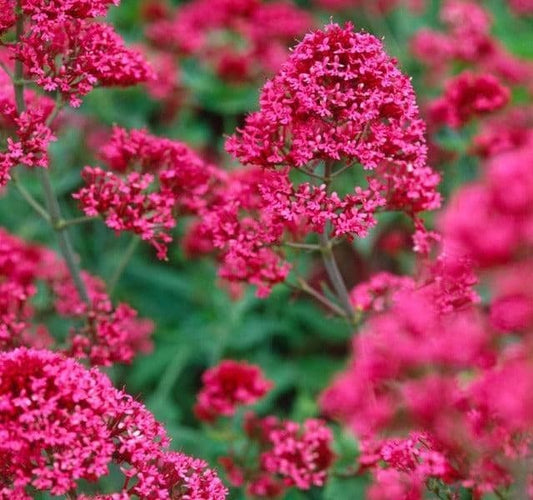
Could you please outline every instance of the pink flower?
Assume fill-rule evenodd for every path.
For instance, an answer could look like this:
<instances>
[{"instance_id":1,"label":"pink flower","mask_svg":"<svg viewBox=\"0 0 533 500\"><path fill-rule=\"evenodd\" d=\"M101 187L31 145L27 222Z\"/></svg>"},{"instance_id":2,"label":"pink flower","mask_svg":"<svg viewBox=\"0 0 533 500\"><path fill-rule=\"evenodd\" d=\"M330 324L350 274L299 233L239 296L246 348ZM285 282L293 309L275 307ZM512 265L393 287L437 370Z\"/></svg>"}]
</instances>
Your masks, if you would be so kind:
<instances>
[{"instance_id":1,"label":"pink flower","mask_svg":"<svg viewBox=\"0 0 533 500\"><path fill-rule=\"evenodd\" d=\"M324 163L335 177L334 167L353 168L356 163L369 172L366 188L359 186L342 199L334 193L325 197L324 187L314 187L306 183L294 187L280 175L278 184L287 184L283 189L288 197L305 195L300 203L285 201L279 187L270 199L277 197L278 206L285 202L282 212L288 215L320 207L320 218L314 213L309 214L311 221L332 220L333 236L364 237L367 230L375 224L374 213L380 208L405 211L411 216L421 211L435 209L440 205L440 197L436 190L440 177L426 163L425 125L420 119L411 82L398 69L395 61L388 57L378 39L366 33L354 33L352 25L348 24L343 28L331 23L324 29L311 33L297 46L276 76L265 84L260 95L260 110L247 116L245 126L227 140L226 150L243 163L275 170L286 176L291 167L312 173ZM320 231L320 224L314 224L312 231Z\"/></svg>"},{"instance_id":2,"label":"pink flower","mask_svg":"<svg viewBox=\"0 0 533 500\"><path fill-rule=\"evenodd\" d=\"M475 75L469 72L465 72L447 82L445 92L443 96L433 101L430 105L430 114L433 121L438 124L442 123L454 128L458 128L474 118L499 109L506 105L510 97L510 91L501 85L497 79L490 75Z\"/></svg>"},{"instance_id":3,"label":"pink flower","mask_svg":"<svg viewBox=\"0 0 533 500\"><path fill-rule=\"evenodd\" d=\"M282 166L302 167L314 161L339 160L347 162L359 161L365 169L375 169L382 161L418 168L425 164L425 152L424 127L419 118L413 90L408 78L399 71L394 61L387 56L380 41L370 34L353 32L353 26L349 24L342 28L334 23L307 35L296 47L277 75L263 86L260 99L260 111L249 115L243 128L227 141L227 151L244 163L271 167Z\"/></svg>"},{"instance_id":4,"label":"pink flower","mask_svg":"<svg viewBox=\"0 0 533 500\"><path fill-rule=\"evenodd\" d=\"M204 205L210 184L216 180L218 175L216 168L207 164L183 143L155 137L142 130L133 130L129 132L115 126L111 139L102 149L101 155L113 171L106 171L98 167L85 167L82 174L87 185L73 195L87 216L103 216L107 226L116 232L131 231L150 243L157 251L158 258L165 259L168 245L172 240L170 231L176 224L176 218L179 213L197 213ZM142 172L134 171L137 164Z\"/></svg>"},{"instance_id":5,"label":"pink flower","mask_svg":"<svg viewBox=\"0 0 533 500\"><path fill-rule=\"evenodd\" d=\"M513 10L518 14L522 14L529 15L533 14L533 0L510 0L508 2Z\"/></svg>"},{"instance_id":6,"label":"pink flower","mask_svg":"<svg viewBox=\"0 0 533 500\"><path fill-rule=\"evenodd\" d=\"M34 26L16 47L15 57L23 62L25 70L32 79L46 91L59 91L71 105L76 107L81 104L81 98L90 92L95 86L129 86L152 78L152 72L139 52L126 48L122 40L110 25L74 18L62 20L43 21Z\"/></svg>"},{"instance_id":7,"label":"pink flower","mask_svg":"<svg viewBox=\"0 0 533 500\"><path fill-rule=\"evenodd\" d=\"M359 311L383 311L388 303L394 301L394 295L398 290L413 289L415 286L414 280L408 276L396 276L386 272L381 272L374 275L367 281L359 284L351 290L350 295L351 302L354 308Z\"/></svg>"},{"instance_id":8,"label":"pink flower","mask_svg":"<svg viewBox=\"0 0 533 500\"><path fill-rule=\"evenodd\" d=\"M202 420L211 421L220 416L232 416L239 406L253 404L267 393L273 385L265 379L259 367L243 362L238 362L230 360L225 360L218 365L206 371L202 376L203 386L197 397L197 402L195 406L195 414Z\"/></svg>"},{"instance_id":9,"label":"pink flower","mask_svg":"<svg viewBox=\"0 0 533 500\"><path fill-rule=\"evenodd\" d=\"M108 475L111 464L115 464L122 475L132 480L132 486L106 498L124 498L128 493L151 500L170 499L176 489L195 498L218 500L224 499L227 492L213 471L206 468L206 462L166 451L168 440L164 430L144 406L122 392L112 387L110 380L96 369L88 370L73 360L50 352L22 348L0 355L0 432L2 439L0 445L0 496L30 499L30 488L61 496L76 488L80 480L95 482Z\"/></svg>"},{"instance_id":10,"label":"pink flower","mask_svg":"<svg viewBox=\"0 0 533 500\"><path fill-rule=\"evenodd\" d=\"M157 19L147 30L148 37L154 45L163 50L196 57L202 64L206 64L226 81L243 81L260 78L267 74L277 71L287 55L287 45L297 37L303 35L313 22L309 14L305 11L284 0L265 3L257 0L194 0L177 9L174 14ZM224 32L231 36L220 36Z\"/></svg>"},{"instance_id":11,"label":"pink flower","mask_svg":"<svg viewBox=\"0 0 533 500\"><path fill-rule=\"evenodd\" d=\"M332 433L321 420L309 419L301 425L295 422L287 421L282 423L269 434L271 449L263 453L261 457L262 468L269 473L281 475L289 486L293 485L300 489L306 490L314 486L322 486L326 480L328 470L334 460L334 455L331 449L331 443L333 439Z\"/></svg>"},{"instance_id":12,"label":"pink flower","mask_svg":"<svg viewBox=\"0 0 533 500\"><path fill-rule=\"evenodd\" d=\"M172 239L168 231L176 225L172 212L175 200L156 192L150 192L154 179L153 175L133 172L123 179L119 176L111 172L107 172L97 167L85 167L82 176L88 186L73 195L79 202L82 209L87 216L94 216L103 215L107 226L116 232L129 231L139 235L143 240L148 241L156 248L158 258L166 259L167 245Z\"/></svg>"}]
</instances>

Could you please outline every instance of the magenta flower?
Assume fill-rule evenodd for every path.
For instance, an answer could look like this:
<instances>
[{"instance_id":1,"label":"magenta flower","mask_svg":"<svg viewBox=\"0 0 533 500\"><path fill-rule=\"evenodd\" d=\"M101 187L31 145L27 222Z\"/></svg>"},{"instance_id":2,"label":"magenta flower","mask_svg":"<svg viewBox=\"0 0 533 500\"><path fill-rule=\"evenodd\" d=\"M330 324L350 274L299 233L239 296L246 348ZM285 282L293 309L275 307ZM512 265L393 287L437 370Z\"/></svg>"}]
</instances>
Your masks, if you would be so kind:
<instances>
[{"instance_id":1,"label":"magenta flower","mask_svg":"<svg viewBox=\"0 0 533 500\"><path fill-rule=\"evenodd\" d=\"M211 421L220 416L232 416L238 407L255 403L267 393L272 386L271 382L265 379L259 367L243 362L238 362L231 360L224 360L218 365L206 371L202 376L203 386L197 397L197 402L195 406L195 414L202 420Z\"/></svg>"}]
</instances>

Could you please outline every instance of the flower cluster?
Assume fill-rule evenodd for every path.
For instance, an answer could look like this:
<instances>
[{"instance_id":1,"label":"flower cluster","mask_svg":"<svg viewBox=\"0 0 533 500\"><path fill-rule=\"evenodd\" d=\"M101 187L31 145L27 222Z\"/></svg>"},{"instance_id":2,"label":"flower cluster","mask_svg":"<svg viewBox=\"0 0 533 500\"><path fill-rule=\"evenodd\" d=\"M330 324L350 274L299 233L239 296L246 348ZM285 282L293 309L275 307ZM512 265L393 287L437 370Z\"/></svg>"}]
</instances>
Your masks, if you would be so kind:
<instances>
[{"instance_id":1,"label":"flower cluster","mask_svg":"<svg viewBox=\"0 0 533 500\"><path fill-rule=\"evenodd\" d=\"M43 347L49 342L49 336L42 325L32 331L31 320L34 312L30 301L37 291L35 279L42 276L41 262L42 258L42 248L26 244L2 229L0 235L0 350L6 350L21 345L39 346Z\"/></svg>"},{"instance_id":2,"label":"flower cluster","mask_svg":"<svg viewBox=\"0 0 533 500\"><path fill-rule=\"evenodd\" d=\"M70 355L77 358L88 358L92 365L108 366L116 362L130 363L136 354L149 352L151 348L150 336L153 332L154 326L151 321L137 318L137 311L125 303L121 303L114 307L102 281L85 272L82 276L89 295L89 305L80 299L76 289L66 270L51 277L52 290L55 296L55 308L59 315L77 320L82 325L71 329L68 349L65 351Z\"/></svg>"},{"instance_id":3,"label":"flower cluster","mask_svg":"<svg viewBox=\"0 0 533 500\"><path fill-rule=\"evenodd\" d=\"M17 109L12 81L5 73L0 73L0 121L3 128L9 132L5 146L0 153L0 188L6 185L10 178L10 170L17 165L21 164L30 167L48 167L49 162L48 153L48 144L55 139L54 135L48 125L47 120L53 108L53 102L45 97L40 97L30 91L26 91L23 96L27 110L20 112ZM5 54L1 52L0 58L4 59ZM10 62L6 60L4 64L9 66Z\"/></svg>"},{"instance_id":4,"label":"flower cluster","mask_svg":"<svg viewBox=\"0 0 533 500\"><path fill-rule=\"evenodd\" d=\"M72 196L78 201L85 214L92 217L100 215L104 218L106 225L117 232L130 231L138 235L156 248L158 258L166 259L167 247L172 238L169 232L176 224L175 218L179 213L197 213L205 203L204 197L208 194L209 185L217 176L217 170L203 161L183 143L155 137L142 130L133 130L129 132L115 126L111 139L102 149L102 157L111 170L106 171L99 167L85 167L82 175L86 185Z\"/></svg>"},{"instance_id":5,"label":"flower cluster","mask_svg":"<svg viewBox=\"0 0 533 500\"><path fill-rule=\"evenodd\" d=\"M533 107L514 107L483 121L480 131L474 139L473 144L473 152L484 158L493 156L503 152L521 148L529 144L533 144Z\"/></svg>"},{"instance_id":6,"label":"flower cluster","mask_svg":"<svg viewBox=\"0 0 533 500\"><path fill-rule=\"evenodd\" d=\"M491 158L485 168L486 176L480 181L465 186L455 194L442 218L442 229L451 244L472 258L480 266L492 266L496 264L505 264L522 255L527 255L528 249L533 248L529 222L533 216L533 175L529 166L533 158L533 146L532 144L504 152Z\"/></svg>"},{"instance_id":7,"label":"flower cluster","mask_svg":"<svg viewBox=\"0 0 533 500\"><path fill-rule=\"evenodd\" d=\"M1 450L0 469L0 493L3 497L29 499L31 489L49 492L54 495L66 495L78 486L80 480L94 483L108 474L110 465L116 464L125 480L121 491L103 498L129 498L133 496L149 499L171 499L177 490L185 498L201 498L216 500L225 498L226 490L214 472L206 468L205 462L166 450L169 442L164 430L144 406L112 386L109 379L95 369L88 370L73 360L51 352L21 348L0 355L0 400L3 411L0 417Z\"/></svg>"},{"instance_id":8,"label":"flower cluster","mask_svg":"<svg viewBox=\"0 0 533 500\"><path fill-rule=\"evenodd\" d=\"M220 416L233 416L238 406L253 404L267 393L273 385L266 380L258 367L244 362L240 363L230 360L225 360L215 367L205 371L202 377L203 387L197 397L197 402L195 406L195 415L202 420L211 421Z\"/></svg>"},{"instance_id":9,"label":"flower cluster","mask_svg":"<svg viewBox=\"0 0 533 500\"><path fill-rule=\"evenodd\" d=\"M386 54L380 41L369 34L354 33L350 24L343 27L332 24L307 36L294 50L277 75L264 86L260 99L261 110L248 116L244 127L227 140L226 149L248 167L220 176L203 208L197 212L202 219L193 225L188 240L194 243L193 251L220 250L222 263L219 275L231 283L247 282L257 285L259 296L266 296L273 285L285 279L290 267L280 249L288 238L302 240L311 233L325 234L333 238L364 237L376 223L375 212L388 209L404 211L416 221L418 232L423 233L423 225L417 215L420 211L435 209L440 205L440 196L436 190L440 177L426 164L425 125L419 117L411 84ZM356 161L371 173L365 181L366 186L357 186L342 197L331 189L332 180L345 170L351 169ZM321 183L293 182L292 175L295 170L320 179Z\"/></svg>"},{"instance_id":10,"label":"flower cluster","mask_svg":"<svg viewBox=\"0 0 533 500\"><path fill-rule=\"evenodd\" d=\"M275 72L286 58L287 45L311 27L313 23L310 15L305 11L284 0L269 2L258 0L193 0L171 14L155 20L147 30L148 37L153 44L162 50L196 58L203 64L207 63L224 81L244 81Z\"/></svg>"},{"instance_id":11,"label":"flower cluster","mask_svg":"<svg viewBox=\"0 0 533 500\"><path fill-rule=\"evenodd\" d=\"M246 454L241 456L236 449L232 449L229 455L221 457L220 462L233 486L245 486L249 494L261 498L271 498L279 496L286 488L295 487L302 490L307 490L314 486L322 486L325 482L334 457L331 447L333 435L322 420L308 419L301 424L288 420L280 420L273 416L259 417L252 412L247 412L242 424L246 440L257 452L253 460ZM265 380L259 367L245 363L240 363L230 360L226 360L206 371L202 377L204 385L198 395L195 411L197 417L212 424L218 416L233 416L238 408L254 403L265 395L272 387L271 382Z\"/></svg>"},{"instance_id":12,"label":"flower cluster","mask_svg":"<svg viewBox=\"0 0 533 500\"><path fill-rule=\"evenodd\" d=\"M434 491L453 496L462 487L470 488L479 496L489 493L505 494L516 480L516 471L522 462L530 459L531 429L533 414L530 392L533 319L533 289L528 279L532 272L530 228L533 220L533 187L530 169L532 151L526 113L520 121L512 125L502 121L504 135L501 142L485 152L486 159L480 179L458 189L440 220L444 252L435 262L427 264L414 278L401 279L383 273L356 287L351 299L370 312L368 320L353 342L353 358L348 369L338 377L322 396L322 406L326 414L340 419L362 439L361 467L371 471L375 483L368 492L369 498L382 499L393 496L419 498L428 485ZM485 295L484 304L473 288L480 279ZM482 133L488 134L495 126L488 121ZM520 123L524 128L519 136L513 132Z\"/></svg>"},{"instance_id":13,"label":"flower cluster","mask_svg":"<svg viewBox=\"0 0 533 500\"><path fill-rule=\"evenodd\" d=\"M272 416L261 418L250 412L245 417L244 428L247 438L258 450L257 461L253 462L246 458L233 454L221 458L220 462L223 466L233 486L245 486L249 494L261 498L276 498L288 488L295 487L301 490L307 490L314 486L323 486L327 479L328 472L334 460L331 444L333 439L332 433L321 420L309 419L300 424L288 420L282 421Z\"/></svg>"},{"instance_id":14,"label":"flower cluster","mask_svg":"<svg viewBox=\"0 0 533 500\"><path fill-rule=\"evenodd\" d=\"M214 185L206 204L199 212L199 218L190 229L187 246L190 253L207 253L218 249L221 264L218 275L226 282L234 286L244 282L257 286L257 295L264 297L268 295L272 286L285 280L290 270L290 264L284 260L281 250L277 248L286 232L293 234L297 228L290 222L285 222L281 213L272 213L260 190L274 185L275 178L269 173L258 168L233 170L220 177L219 182Z\"/></svg>"},{"instance_id":15,"label":"flower cluster","mask_svg":"<svg viewBox=\"0 0 533 500\"><path fill-rule=\"evenodd\" d=\"M227 150L243 163L272 167L283 165L300 168L314 161L334 161L359 162L365 169L374 169L383 162L390 162L415 169L425 165L425 153L424 126L419 117L413 90L409 80L396 66L395 61L387 56L380 41L370 34L354 32L351 24L342 27L331 23L324 29L309 34L295 47L288 60L274 78L266 83L261 92L259 111L248 116L244 128L227 142Z\"/></svg>"},{"instance_id":16,"label":"flower cluster","mask_svg":"<svg viewBox=\"0 0 533 500\"><path fill-rule=\"evenodd\" d=\"M418 31L412 41L412 51L416 57L429 67L429 73L433 79L438 80L442 79L442 74L450 71L456 61L476 67L482 73L494 74L510 84L529 85L533 71L533 66L529 63L519 59L507 51L505 47L491 35L492 20L488 11L476 2L468 0L446 0L442 5L440 17L445 29L444 33L426 28Z\"/></svg>"},{"instance_id":17,"label":"flower cluster","mask_svg":"<svg viewBox=\"0 0 533 500\"><path fill-rule=\"evenodd\" d=\"M269 433L268 438L272 447L261 455L262 469L271 474L277 474L284 478L284 483L288 486L293 486L305 490L313 486L322 486L325 482L327 475L327 471L333 460L333 455L330 446L333 437L331 432L321 420L308 419L301 425L291 421L284 422L277 428L272 429Z\"/></svg>"},{"instance_id":18,"label":"flower cluster","mask_svg":"<svg viewBox=\"0 0 533 500\"><path fill-rule=\"evenodd\" d=\"M469 72L465 72L447 81L444 95L430 103L429 111L431 119L435 123L439 124L443 123L453 128L458 128L474 118L500 109L508 103L510 96L509 89L501 85L498 80L490 75L475 75Z\"/></svg>"},{"instance_id":19,"label":"flower cluster","mask_svg":"<svg viewBox=\"0 0 533 500\"><path fill-rule=\"evenodd\" d=\"M130 85L145 81L152 77L152 72L138 51L126 48L122 40L112 27L101 22L95 22L94 17L106 15L109 4L118 2L105 1L95 2L84 1L52 2L41 3L30 1L22 1L21 6L23 33L17 33L18 43L13 46L13 55L17 60L22 62L25 75L33 80L46 91L56 91L73 106L80 106L82 97L88 93L96 86ZM15 9L15 2L9 2L8 8ZM13 16L9 28L16 22Z\"/></svg>"},{"instance_id":20,"label":"flower cluster","mask_svg":"<svg viewBox=\"0 0 533 500\"><path fill-rule=\"evenodd\" d=\"M109 365L117 362L130 363L136 353L147 352L151 349L150 336L153 330L152 321L137 318L137 312L126 303L121 303L114 307L102 281L86 272L82 276L89 294L90 304L81 300L64 263L52 252L40 246L28 244L4 231L0 231L0 286L2 293L0 304L0 350L6 350L21 346L58 348L59 339L55 339L49 334L45 325L33 322L38 311L32 302L39 284L45 284L50 292L51 305L59 315L73 320L76 325L71 330L67 345L60 348L65 353L78 358L87 358L92 365Z\"/></svg>"},{"instance_id":21,"label":"flower cluster","mask_svg":"<svg viewBox=\"0 0 533 500\"><path fill-rule=\"evenodd\" d=\"M343 27L331 24L306 36L294 50L277 75L263 87L260 99L260 110L247 117L244 127L228 140L226 147L229 152L243 163L270 168L294 168L316 175L321 164L325 164L323 177L327 183L337 174L331 169L338 163L343 170L358 162L366 170L375 172L368 180L369 189L375 201L365 207L366 201L359 196L364 192L355 191L364 209L364 218L371 219L376 208L382 206L404 210L411 215L423 210L430 210L439 206L440 199L435 190L440 177L426 165L425 125L419 117L411 83L384 51L381 41L368 33L354 33L350 23ZM375 198L378 192L387 202Z\"/></svg>"},{"instance_id":22,"label":"flower cluster","mask_svg":"<svg viewBox=\"0 0 533 500\"><path fill-rule=\"evenodd\" d=\"M533 14L533 2L530 0L508 0L511 7L517 14L524 15L529 15Z\"/></svg>"}]
</instances>

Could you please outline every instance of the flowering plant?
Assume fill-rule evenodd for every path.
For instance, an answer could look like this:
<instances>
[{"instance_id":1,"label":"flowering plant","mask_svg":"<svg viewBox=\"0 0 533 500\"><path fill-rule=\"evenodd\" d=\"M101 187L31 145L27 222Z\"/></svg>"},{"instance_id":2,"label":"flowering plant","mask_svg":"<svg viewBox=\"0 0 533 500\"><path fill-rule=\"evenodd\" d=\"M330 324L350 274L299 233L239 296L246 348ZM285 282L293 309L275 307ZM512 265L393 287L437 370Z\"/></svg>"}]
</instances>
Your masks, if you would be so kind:
<instances>
[{"instance_id":1,"label":"flowering plant","mask_svg":"<svg viewBox=\"0 0 533 500\"><path fill-rule=\"evenodd\" d=\"M178 6L159 0L118 7L119 0L5 0L0 15L0 298L0 499L63 497L69 499L320 499L533 498L532 454L533 424L533 258L533 116L530 53L512 41L520 35L531 42L531 1L500 1L489 7L469 0L415 1L313 1L300 6L287 0L191 0Z\"/></svg>"}]
</instances>

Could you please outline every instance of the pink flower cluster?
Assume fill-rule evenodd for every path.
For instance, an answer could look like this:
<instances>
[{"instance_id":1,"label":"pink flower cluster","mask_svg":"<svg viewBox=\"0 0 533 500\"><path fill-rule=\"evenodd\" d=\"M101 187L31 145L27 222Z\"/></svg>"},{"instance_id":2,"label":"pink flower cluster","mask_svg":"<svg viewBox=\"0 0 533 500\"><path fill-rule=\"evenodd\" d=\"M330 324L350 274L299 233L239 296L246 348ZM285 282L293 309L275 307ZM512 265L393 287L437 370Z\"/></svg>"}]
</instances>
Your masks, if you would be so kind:
<instances>
[{"instance_id":1,"label":"pink flower cluster","mask_svg":"<svg viewBox=\"0 0 533 500\"><path fill-rule=\"evenodd\" d=\"M533 4L532 0L509 0L510 7L518 14L527 15L533 15Z\"/></svg>"},{"instance_id":2,"label":"pink flower cluster","mask_svg":"<svg viewBox=\"0 0 533 500\"><path fill-rule=\"evenodd\" d=\"M261 0L193 0L172 13L158 19L149 26L146 34L153 44L162 50L197 58L203 64L207 63L222 79L229 81L243 81L270 74L276 71L286 58L288 44L311 27L313 23L310 15L303 10L284 0L265 2Z\"/></svg>"},{"instance_id":3,"label":"pink flower cluster","mask_svg":"<svg viewBox=\"0 0 533 500\"><path fill-rule=\"evenodd\" d=\"M153 136L142 130L133 130L129 132L115 126L111 139L102 149L102 157L111 170L106 171L98 167L85 167L82 175L86 185L73 195L86 215L103 217L107 226L117 232L130 231L138 235L156 248L158 258L162 259L166 258L168 243L172 241L170 231L176 224L175 218L178 214L198 212L205 203L204 198L207 194L210 183L217 177L216 169L203 161L183 143Z\"/></svg>"},{"instance_id":4,"label":"pink flower cluster","mask_svg":"<svg viewBox=\"0 0 533 500\"><path fill-rule=\"evenodd\" d=\"M286 221L279 212L273 212L262 194L262 189L269 189L278 179L270 173L257 168L251 169L240 169L221 175L210 193L205 207L199 211L199 218L190 229L186 243L189 253L207 253L217 249L221 263L218 274L220 278L234 287L244 282L257 286L257 296L267 297L272 286L285 280L290 270L290 264L285 261L278 246L286 232L293 234L297 229L291 221Z\"/></svg>"},{"instance_id":5,"label":"pink flower cluster","mask_svg":"<svg viewBox=\"0 0 533 500\"><path fill-rule=\"evenodd\" d=\"M255 460L251 460L249 455L242 456L234 449L228 456L224 456L219 460L233 486L245 486L249 494L261 498L272 498L278 496L287 488L292 486L305 491L313 486L321 486L325 483L328 471L334 460L334 455L331 449L332 433L321 420L309 419L302 424L287 420L281 421L273 416L261 418L250 412L245 415L243 426L246 438L257 452ZM244 362L240 363L230 360L225 360L205 372L202 378L204 385L198 395L195 411L198 418L211 423L219 416L233 416L238 408L254 403L263 397L272 387L272 383L265 379L259 367Z\"/></svg>"},{"instance_id":6,"label":"pink flower cluster","mask_svg":"<svg viewBox=\"0 0 533 500\"><path fill-rule=\"evenodd\" d=\"M426 165L425 126L419 117L413 89L408 78L399 71L394 61L387 56L380 41L367 33L354 33L350 23L343 27L331 23L324 29L308 34L294 50L277 75L263 87L260 99L260 110L248 116L244 127L228 140L226 147L229 152L243 163L270 168L290 167L314 173L322 162L331 167L339 163L342 168L357 163L374 174L368 181L371 192L380 193L390 208L402 209L411 214L439 207L440 199L435 189L440 177ZM384 204L377 199L369 208L368 219L376 208ZM325 172L324 176L327 180L334 172Z\"/></svg>"},{"instance_id":7,"label":"pink flower cluster","mask_svg":"<svg viewBox=\"0 0 533 500\"><path fill-rule=\"evenodd\" d=\"M43 277L43 271L41 267L42 251L40 247L28 245L1 228L0 236L0 350L11 349L20 345L39 346L44 347L49 341L49 336L42 325L32 329L31 321L34 311L30 301L37 292L35 281L37 277Z\"/></svg>"},{"instance_id":8,"label":"pink flower cluster","mask_svg":"<svg viewBox=\"0 0 533 500\"><path fill-rule=\"evenodd\" d=\"M508 108L505 112L484 120L479 131L473 142L473 152L484 158L515 149L519 149L529 144L533 144L533 107L520 107Z\"/></svg>"},{"instance_id":9,"label":"pink flower cluster","mask_svg":"<svg viewBox=\"0 0 533 500\"><path fill-rule=\"evenodd\" d=\"M80 481L92 483L109 474L110 466L114 463L124 478L122 490L112 495L100 495L96 498L129 498L138 497L153 500L174 498L176 490L185 498L224 499L227 492L215 472L207 468L207 463L167 450L169 441L162 427L141 403L113 387L109 379L95 369L88 370L73 360L51 352L21 348L0 355L0 405L3 409L0 418L0 472L0 495L4 498L31 499L31 491L47 491L54 495L65 495L76 489ZM79 498L90 498L84 494Z\"/></svg>"},{"instance_id":10,"label":"pink flower cluster","mask_svg":"<svg viewBox=\"0 0 533 500\"><path fill-rule=\"evenodd\" d=\"M308 419L301 425L295 422L289 421L284 422L277 428L272 429L269 433L268 438L272 447L261 455L261 465L265 472L279 475L284 478L285 485L292 486L305 490L313 486L323 486L327 477L327 471L333 460L334 456L330 448L333 437L332 433L321 420Z\"/></svg>"},{"instance_id":11,"label":"pink flower cluster","mask_svg":"<svg viewBox=\"0 0 533 500\"><path fill-rule=\"evenodd\" d=\"M529 86L533 70L533 65L514 56L496 39L491 35L492 21L489 12L475 1L465 0L446 0L442 5L440 17L445 29L443 32L426 29L419 30L412 41L412 53L428 67L430 76L437 81L442 79L442 74L451 71L454 62L459 62L474 66L482 73L492 74L511 84L517 84Z\"/></svg>"},{"instance_id":12,"label":"pink flower cluster","mask_svg":"<svg viewBox=\"0 0 533 500\"><path fill-rule=\"evenodd\" d=\"M322 396L323 411L347 424L363 441L360 465L371 472L375 482L368 494L371 499L400 498L422 498L424 489L431 484L434 491L454 496L462 486L470 489L479 497L487 493L507 494L516 482L516 472L523 463L531 459L533 408L530 395L532 377L533 289L530 278L533 272L531 230L533 222L533 185L530 166L533 157L526 113L520 123L526 127L518 137L513 131L517 129L504 120L500 122L504 134L501 141L488 150L480 179L461 188L455 193L440 220L444 252L438 259L425 265L413 279L380 274L352 291L352 301L369 312L369 318L358 336L353 339L353 358L348 368ZM485 296L483 303L473 288L479 279ZM497 129L490 121L483 133Z\"/></svg>"},{"instance_id":13,"label":"pink flower cluster","mask_svg":"<svg viewBox=\"0 0 533 500\"><path fill-rule=\"evenodd\" d=\"M38 309L31 304L39 283L45 284L51 293L52 304L59 315L74 320L76 326L71 329L67 345L60 348L65 353L78 358L87 358L92 365L109 365L117 362L130 363L136 353L147 352L151 349L150 336L154 328L151 321L138 318L135 310L125 303L121 303L114 307L107 293L103 282L87 273L82 275L89 294L90 304L85 304L80 298L64 263L51 252L42 247L28 244L4 231L0 231L0 287L2 294L0 301L0 350L7 350L19 346L58 348L58 340L54 340L45 326L34 322Z\"/></svg>"},{"instance_id":14,"label":"pink flower cluster","mask_svg":"<svg viewBox=\"0 0 533 500\"><path fill-rule=\"evenodd\" d=\"M221 416L233 416L238 406L249 405L262 398L272 387L272 383L265 379L261 371L257 366L231 360L224 360L215 367L204 372L202 378L203 386L197 397L197 402L195 406L195 414L200 420L212 421Z\"/></svg>"},{"instance_id":15,"label":"pink flower cluster","mask_svg":"<svg viewBox=\"0 0 533 500\"><path fill-rule=\"evenodd\" d=\"M533 174L529 166L533 160L533 142L520 148L507 151L492 157L484 168L485 174L483 179L465 186L455 193L442 217L442 229L449 243L470 256L481 267L507 264L522 255L526 255L533 246L532 229L533 211Z\"/></svg>"},{"instance_id":16,"label":"pink flower cluster","mask_svg":"<svg viewBox=\"0 0 533 500\"><path fill-rule=\"evenodd\" d=\"M321 7L328 10L340 11L347 10L345 11L364 9L368 11L370 16L381 16L398 7L404 5L416 13L421 12L425 6L425 0L317 0L317 4Z\"/></svg>"},{"instance_id":17,"label":"pink flower cluster","mask_svg":"<svg viewBox=\"0 0 533 500\"><path fill-rule=\"evenodd\" d=\"M419 117L413 90L408 77L402 74L392 59L387 56L380 41L370 34L354 32L351 24L344 27L331 24L308 35L295 48L276 76L263 87L260 98L260 110L248 116L244 128L227 142L227 150L243 163L272 167L283 165L300 168L315 161L334 161L359 162L366 169L374 169L384 161L415 169L425 166L425 153L424 126Z\"/></svg>"},{"instance_id":18,"label":"pink flower cluster","mask_svg":"<svg viewBox=\"0 0 533 500\"><path fill-rule=\"evenodd\" d=\"M365 237L376 223L375 212L388 209L404 211L416 221L418 249L426 252L431 235L426 233L417 213L439 207L441 200L436 188L440 178L426 163L425 126L419 116L410 82L384 52L381 42L371 35L353 32L351 25L341 26L330 24L323 30L307 35L294 51L276 76L264 86L260 99L261 110L246 117L245 127L227 140L227 150L249 167L220 174L198 214L201 218L192 225L186 242L190 253L205 253L218 249L221 262L219 276L231 284L247 282L258 286L258 296L267 296L272 286L286 279L290 266L281 249L288 239L301 241L314 232L336 238ZM330 189L332 178L348 169L353 170L356 162L371 173L363 186L356 186L342 197ZM323 182L293 182L294 169L318 178ZM338 185L346 192L346 185Z\"/></svg>"},{"instance_id":19,"label":"pink flower cluster","mask_svg":"<svg viewBox=\"0 0 533 500\"><path fill-rule=\"evenodd\" d=\"M246 489L249 494L261 498L277 498L288 488L295 487L301 490L307 490L314 486L323 486L327 479L328 472L335 458L331 448L333 437L332 433L321 420L309 419L300 424L289 420L281 421L272 416L261 418L250 412L245 417L244 428L247 438L258 450L257 461L253 462L247 457L243 457L233 454L221 458L220 462L234 487L246 485Z\"/></svg>"},{"instance_id":20,"label":"pink flower cluster","mask_svg":"<svg viewBox=\"0 0 533 500\"><path fill-rule=\"evenodd\" d=\"M14 57L23 63L25 75L33 80L46 91L58 91L72 106L80 106L82 97L88 93L96 86L131 85L152 78L152 72L138 51L125 48L122 40L112 27L101 22L96 22L93 18L106 15L109 4L118 2L105 1L93 2L84 0L63 2L55 1L46 3L30 1L21 1L21 15L23 19L23 31L17 44L12 47ZM4 29L14 28L16 15L9 14L9 22L1 23ZM10 1L4 8L15 10L15 1Z\"/></svg>"},{"instance_id":21,"label":"pink flower cluster","mask_svg":"<svg viewBox=\"0 0 533 500\"><path fill-rule=\"evenodd\" d=\"M85 304L80 298L73 283L65 269L62 277L59 273L51 278L52 291L55 295L55 309L62 316L77 320L82 325L71 329L70 336L70 345L66 352L71 356L78 358L87 358L92 365L109 366L116 362L130 363L136 354L149 352L152 346L149 339L155 327L151 321L137 318L137 312L127 304L121 302L115 309L106 290L103 281L84 272L82 277L89 295L90 305Z\"/></svg>"},{"instance_id":22,"label":"pink flower cluster","mask_svg":"<svg viewBox=\"0 0 533 500\"><path fill-rule=\"evenodd\" d=\"M23 96L27 107L26 111L19 113L16 106L13 84L10 78L3 71L0 75L0 122L3 128L8 132L7 143L4 150L0 152L0 188L6 185L10 178L10 170L19 164L31 167L48 167L48 144L55 139L50 127L45 123L53 108L53 103L49 98L36 96L32 91L26 91ZM0 52L0 59L7 59L6 53ZM10 62L6 60L4 63L6 67L10 66Z\"/></svg>"},{"instance_id":23,"label":"pink flower cluster","mask_svg":"<svg viewBox=\"0 0 533 500\"><path fill-rule=\"evenodd\" d=\"M510 98L510 92L508 88L501 85L497 79L490 75L475 75L467 71L447 81L444 95L430 103L429 110L431 121L437 124L445 124L453 128L459 128L472 119L500 109L506 105Z\"/></svg>"}]
</instances>

